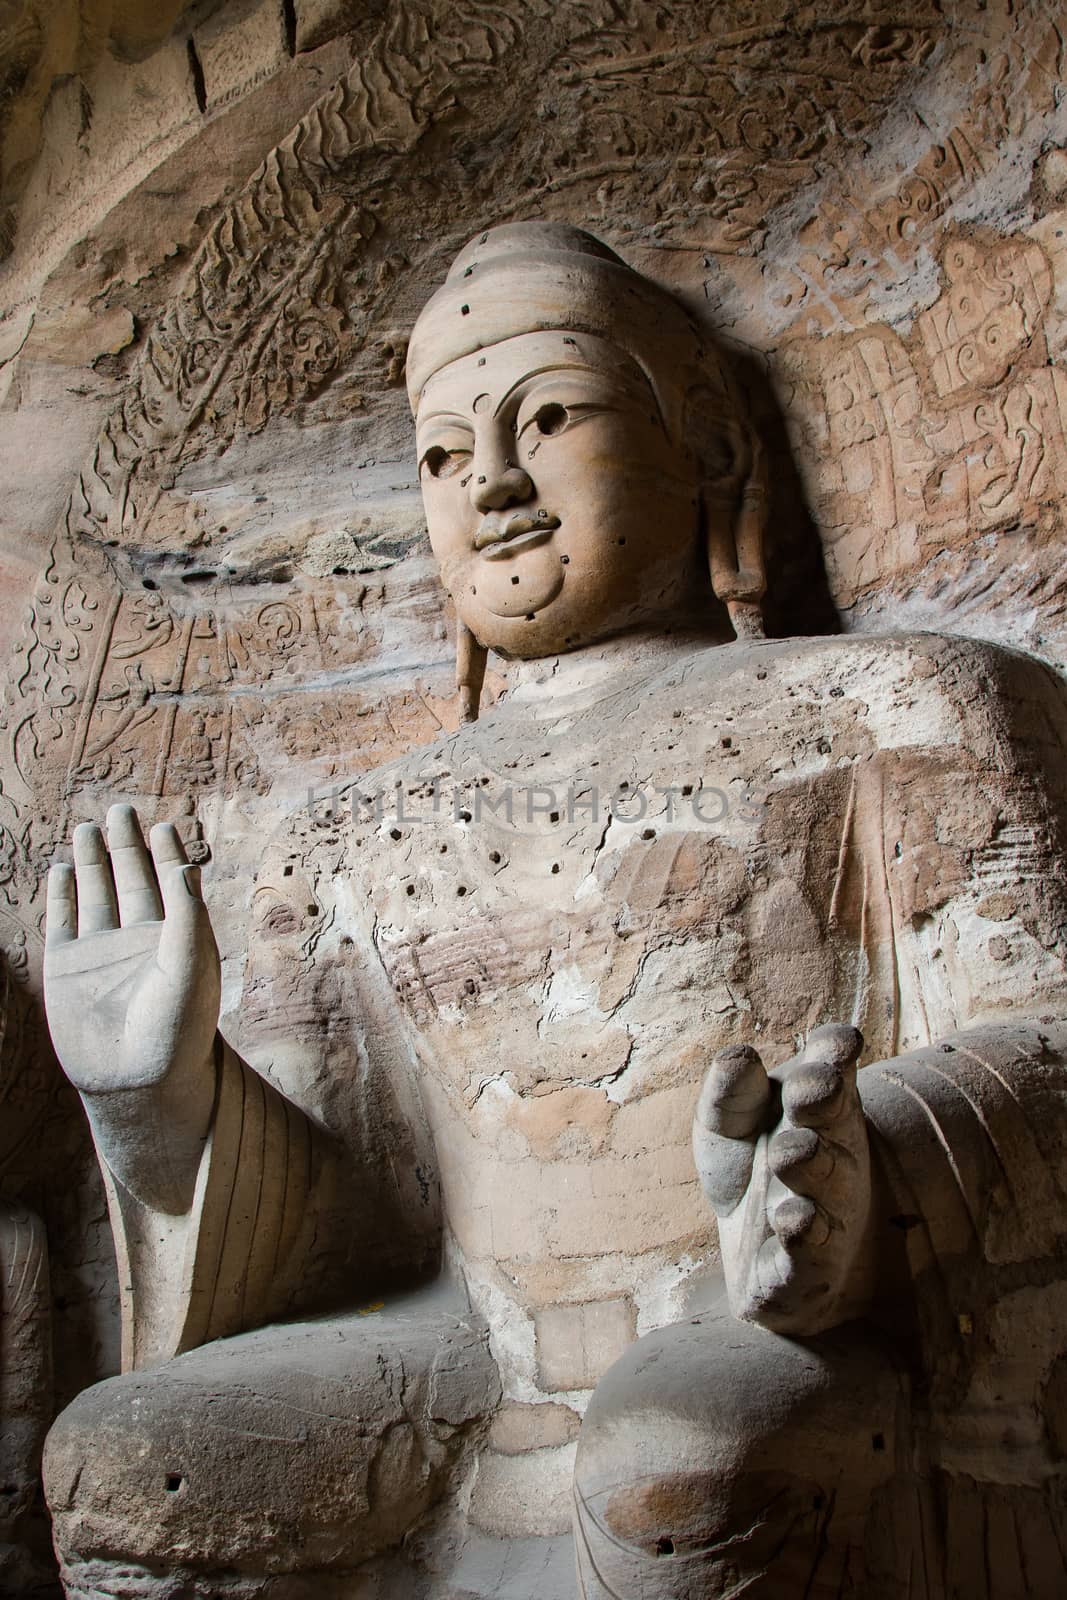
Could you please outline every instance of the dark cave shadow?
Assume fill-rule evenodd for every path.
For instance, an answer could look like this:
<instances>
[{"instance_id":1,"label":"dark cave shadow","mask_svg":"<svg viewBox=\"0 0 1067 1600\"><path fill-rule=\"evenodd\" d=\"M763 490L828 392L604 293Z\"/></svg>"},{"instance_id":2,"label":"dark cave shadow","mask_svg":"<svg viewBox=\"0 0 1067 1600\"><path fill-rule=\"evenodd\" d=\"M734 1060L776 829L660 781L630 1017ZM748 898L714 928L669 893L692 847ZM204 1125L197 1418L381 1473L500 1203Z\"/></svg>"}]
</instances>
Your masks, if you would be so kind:
<instances>
[{"instance_id":1,"label":"dark cave shadow","mask_svg":"<svg viewBox=\"0 0 1067 1600\"><path fill-rule=\"evenodd\" d=\"M761 439L766 453L770 494L765 539L765 551L768 585L763 605L764 623L768 638L842 633L841 618L831 595L820 534L806 497L780 403L765 364L745 348L717 341L747 403L749 415Z\"/></svg>"}]
</instances>

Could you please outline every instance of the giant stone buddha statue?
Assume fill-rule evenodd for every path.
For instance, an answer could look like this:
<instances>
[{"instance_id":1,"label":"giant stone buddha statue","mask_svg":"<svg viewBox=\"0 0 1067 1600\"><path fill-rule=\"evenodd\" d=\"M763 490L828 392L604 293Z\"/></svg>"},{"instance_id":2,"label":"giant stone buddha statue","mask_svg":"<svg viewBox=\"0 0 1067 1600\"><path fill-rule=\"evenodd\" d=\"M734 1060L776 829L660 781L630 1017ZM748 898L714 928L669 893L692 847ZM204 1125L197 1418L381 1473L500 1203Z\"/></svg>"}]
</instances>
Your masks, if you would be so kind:
<instances>
[{"instance_id":1,"label":"giant stone buddha statue","mask_svg":"<svg viewBox=\"0 0 1067 1600\"><path fill-rule=\"evenodd\" d=\"M291 819L264 854L244 994L258 1025L250 1063L219 1032L219 963L197 877L169 825L145 843L129 806L74 834L74 866L52 868L45 987L55 1048L84 1099L108 1188L124 1295L125 1373L82 1394L52 1430L45 1475L69 1595L443 1595L464 1524L550 1533L574 1498L579 1591L587 1600L1066 1593L1067 1259L1064 1249L1065 713L1060 683L1041 663L985 643L930 634L764 639L764 460L715 344L671 298L578 228L532 223L491 229L465 248L414 327L407 370L430 539L456 612L463 725ZM507 694L478 716L486 651L507 662Z\"/></svg>"}]
</instances>

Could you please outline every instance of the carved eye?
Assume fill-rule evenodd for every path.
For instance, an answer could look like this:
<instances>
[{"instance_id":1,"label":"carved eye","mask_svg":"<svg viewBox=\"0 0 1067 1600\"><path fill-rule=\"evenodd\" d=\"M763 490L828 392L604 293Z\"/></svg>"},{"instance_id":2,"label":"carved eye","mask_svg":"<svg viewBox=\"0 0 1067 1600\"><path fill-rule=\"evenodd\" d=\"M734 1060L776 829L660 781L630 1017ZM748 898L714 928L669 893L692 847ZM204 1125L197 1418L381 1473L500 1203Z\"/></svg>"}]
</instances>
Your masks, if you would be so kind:
<instances>
[{"instance_id":1,"label":"carved eye","mask_svg":"<svg viewBox=\"0 0 1067 1600\"><path fill-rule=\"evenodd\" d=\"M466 449L448 450L441 446L433 446L425 453L422 463L434 479L446 479L454 475L469 463L472 453Z\"/></svg>"},{"instance_id":2,"label":"carved eye","mask_svg":"<svg viewBox=\"0 0 1067 1600\"><path fill-rule=\"evenodd\" d=\"M568 422L568 413L565 407L557 403L548 403L538 409L533 420L538 432L543 436L550 436L560 433Z\"/></svg>"}]
</instances>

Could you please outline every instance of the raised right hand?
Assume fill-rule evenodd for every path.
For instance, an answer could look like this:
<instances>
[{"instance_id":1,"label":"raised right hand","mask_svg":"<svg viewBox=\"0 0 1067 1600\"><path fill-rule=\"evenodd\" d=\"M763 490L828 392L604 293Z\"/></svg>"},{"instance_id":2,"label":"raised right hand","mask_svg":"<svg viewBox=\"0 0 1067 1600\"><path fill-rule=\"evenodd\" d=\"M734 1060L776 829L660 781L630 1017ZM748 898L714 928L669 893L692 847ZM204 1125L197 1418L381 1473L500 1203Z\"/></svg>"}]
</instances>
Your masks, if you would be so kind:
<instances>
[{"instance_id":1,"label":"raised right hand","mask_svg":"<svg viewBox=\"0 0 1067 1600\"><path fill-rule=\"evenodd\" d=\"M176 829L168 822L152 828L150 857L133 806L115 804L107 814L107 846L96 824L82 824L74 831L74 867L55 865L49 875L44 976L46 1009L51 1036L64 1071L83 1096L110 1165L127 1181L122 1168L133 1160L132 1188L153 1187L151 1163L163 1161L159 1179L168 1194L176 1187L184 1193L209 1124L214 1091L212 1056L220 1003L220 960L195 868L189 864Z\"/></svg>"}]
</instances>

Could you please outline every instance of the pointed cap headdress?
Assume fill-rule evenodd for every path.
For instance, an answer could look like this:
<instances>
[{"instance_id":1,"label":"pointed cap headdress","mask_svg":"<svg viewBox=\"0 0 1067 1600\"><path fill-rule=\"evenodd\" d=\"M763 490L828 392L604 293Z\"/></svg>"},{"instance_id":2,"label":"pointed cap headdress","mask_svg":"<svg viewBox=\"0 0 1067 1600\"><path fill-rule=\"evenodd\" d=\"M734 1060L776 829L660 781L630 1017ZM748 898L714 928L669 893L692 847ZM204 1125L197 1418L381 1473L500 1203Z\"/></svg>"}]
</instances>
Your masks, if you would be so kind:
<instances>
[{"instance_id":1,"label":"pointed cap headdress","mask_svg":"<svg viewBox=\"0 0 1067 1600\"><path fill-rule=\"evenodd\" d=\"M627 265L608 247L578 227L546 221L503 224L477 236L456 257L443 284L423 308L412 333L407 354L407 389L413 413L417 413L422 390L432 375L453 361L522 334L550 330L598 336L628 354L644 374L656 398L668 432L681 443L685 436L687 399L694 388L720 389L723 405L736 409L730 381L698 326L674 298Z\"/></svg>"}]
</instances>

